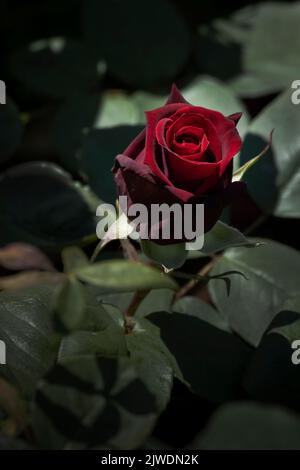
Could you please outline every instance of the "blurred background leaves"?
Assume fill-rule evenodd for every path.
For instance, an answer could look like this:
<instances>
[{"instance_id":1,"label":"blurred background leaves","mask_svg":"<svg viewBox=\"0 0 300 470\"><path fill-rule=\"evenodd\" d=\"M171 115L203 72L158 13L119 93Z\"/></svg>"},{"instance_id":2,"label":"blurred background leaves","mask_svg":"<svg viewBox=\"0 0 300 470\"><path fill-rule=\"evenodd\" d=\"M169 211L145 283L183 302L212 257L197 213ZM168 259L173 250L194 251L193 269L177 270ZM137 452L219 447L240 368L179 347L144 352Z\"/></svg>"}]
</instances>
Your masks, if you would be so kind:
<instances>
[{"instance_id":1,"label":"blurred background leaves","mask_svg":"<svg viewBox=\"0 0 300 470\"><path fill-rule=\"evenodd\" d=\"M291 83L299 77L299 2L217 2L205 0L153 0L148 4L134 0L47 0L43 2L0 0L0 79L6 81L7 105L0 105L0 290L0 338L6 341L9 363L0 369L6 384L0 391L1 425L0 448L134 448L153 445L181 447L192 444L199 448L296 448L299 440L299 368L291 363L292 341L299 338L299 218L300 157L299 108L291 102ZM227 115L243 111L238 128L244 141L240 154L234 158L235 169L250 160L265 147L274 128L273 145L245 177L249 191L222 214L222 220L206 238L203 253L190 252L184 269L188 272L219 275L227 271L241 272L230 280L230 296L222 279L188 283L179 280L179 292L173 280L162 275L155 267L134 266L123 257L117 240L104 249L93 265L89 260L97 243L95 209L100 201L113 203L116 195L111 171L115 155L122 152L145 125L145 111L164 105L173 81L192 104L216 109ZM135 334L124 334L124 315L133 304L137 287L144 295L135 313ZM6 403L9 389L18 415ZM250 249L258 241L265 245ZM237 229L247 231L246 238Z\"/></svg>"}]
</instances>

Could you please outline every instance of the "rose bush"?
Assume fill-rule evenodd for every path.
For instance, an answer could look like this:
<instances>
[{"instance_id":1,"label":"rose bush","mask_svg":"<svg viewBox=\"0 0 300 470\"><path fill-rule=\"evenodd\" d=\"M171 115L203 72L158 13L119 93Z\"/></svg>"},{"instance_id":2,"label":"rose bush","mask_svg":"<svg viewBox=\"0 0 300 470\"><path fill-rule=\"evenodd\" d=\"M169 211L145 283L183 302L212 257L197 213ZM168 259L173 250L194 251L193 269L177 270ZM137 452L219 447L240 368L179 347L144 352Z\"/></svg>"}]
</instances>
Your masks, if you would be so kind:
<instances>
[{"instance_id":1,"label":"rose bush","mask_svg":"<svg viewBox=\"0 0 300 470\"><path fill-rule=\"evenodd\" d=\"M204 216L205 232L209 231L218 220L224 207L228 205L238 194L243 188L244 184L240 182L232 182L233 157L239 152L241 145L241 139L236 127L242 113L237 113L226 117L220 112L189 104L173 84L171 93L165 105L157 109L146 112L147 120L146 128L137 136L121 155L117 156L113 170L117 187L118 195L127 196L129 205L140 202L150 209L151 204L159 204L166 203L170 205L175 203L186 204L204 204ZM173 239L167 240L155 240L159 243L170 243L179 241Z\"/></svg>"}]
</instances>

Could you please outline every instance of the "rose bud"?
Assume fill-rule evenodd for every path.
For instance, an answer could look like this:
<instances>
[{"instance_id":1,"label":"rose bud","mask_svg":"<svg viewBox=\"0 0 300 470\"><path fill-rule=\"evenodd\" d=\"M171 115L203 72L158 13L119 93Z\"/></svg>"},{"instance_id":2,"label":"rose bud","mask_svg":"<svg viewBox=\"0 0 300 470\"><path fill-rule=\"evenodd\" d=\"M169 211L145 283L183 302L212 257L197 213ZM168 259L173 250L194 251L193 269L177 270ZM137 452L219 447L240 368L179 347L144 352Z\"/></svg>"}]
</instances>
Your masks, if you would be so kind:
<instances>
[{"instance_id":1,"label":"rose bud","mask_svg":"<svg viewBox=\"0 0 300 470\"><path fill-rule=\"evenodd\" d=\"M204 233L208 232L219 219L223 209L237 197L245 184L238 182L232 182L233 164L232 159L239 152L241 145L241 139L236 128L242 113L233 114L227 117L217 111L188 104L174 84L171 93L165 105L157 109L146 112L147 120L146 128L135 138L122 154L117 156L113 170L119 196L127 196L127 203L129 208L132 204L144 204L150 212L152 204L165 204L172 205L178 203L182 206L188 203L197 210L197 204L204 204ZM168 240L159 238L153 241L160 244L179 243L172 235Z\"/></svg>"}]
</instances>

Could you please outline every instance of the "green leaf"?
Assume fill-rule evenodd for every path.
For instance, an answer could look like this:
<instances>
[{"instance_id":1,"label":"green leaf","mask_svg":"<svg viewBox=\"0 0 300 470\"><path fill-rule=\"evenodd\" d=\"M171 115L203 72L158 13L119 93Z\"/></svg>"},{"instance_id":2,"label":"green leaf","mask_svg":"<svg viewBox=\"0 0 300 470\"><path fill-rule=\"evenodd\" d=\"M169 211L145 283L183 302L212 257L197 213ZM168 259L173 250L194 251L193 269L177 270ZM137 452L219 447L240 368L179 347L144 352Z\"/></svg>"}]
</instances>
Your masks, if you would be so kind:
<instances>
[{"instance_id":1,"label":"green leaf","mask_svg":"<svg viewBox=\"0 0 300 470\"><path fill-rule=\"evenodd\" d=\"M171 2L164 0L153 0L146 14L138 0L133 0L125 3L120 0L113 0L102 5L96 0L89 0L84 3L83 30L89 43L107 63L109 73L123 82L134 86L149 85L154 83L168 80L176 76L188 59L190 51L190 33L184 19L178 12L176 8ZM112 28L109 18L114 18L114 27ZM176 48L174 48L174 38L176 38ZM155 34L152 33L155 24Z\"/></svg>"},{"instance_id":2,"label":"green leaf","mask_svg":"<svg viewBox=\"0 0 300 470\"><path fill-rule=\"evenodd\" d=\"M237 181L241 181L248 170L260 160L268 151L271 147L271 143L272 133L271 131L270 142L257 156L256 156L251 159L240 167L234 171L232 179L233 182Z\"/></svg>"},{"instance_id":3,"label":"green leaf","mask_svg":"<svg viewBox=\"0 0 300 470\"><path fill-rule=\"evenodd\" d=\"M98 327L91 331L77 331L63 338L59 352L59 363L67 363L67 361L83 355L96 354L106 357L111 357L126 356L128 352L126 345L124 329L124 318L119 310L106 306L99 309L99 315L101 315L102 322ZM100 331L98 331L100 326Z\"/></svg>"},{"instance_id":4,"label":"green leaf","mask_svg":"<svg viewBox=\"0 0 300 470\"><path fill-rule=\"evenodd\" d=\"M246 8L234 14L237 20L240 16L240 26L247 35L243 44L242 57L244 74L234 80L232 84L235 91L246 97L255 97L276 93L290 86L291 82L298 76L300 61L298 52L300 44L297 28L300 18L300 7L298 3L288 4L272 2ZM277 47L272 47L275 36Z\"/></svg>"},{"instance_id":5,"label":"green leaf","mask_svg":"<svg viewBox=\"0 0 300 470\"><path fill-rule=\"evenodd\" d=\"M300 421L298 415L282 408L262 405L249 402L241 402L224 406L217 411L212 417L203 433L192 443L192 449L225 450L291 450L300 449Z\"/></svg>"},{"instance_id":6,"label":"green leaf","mask_svg":"<svg viewBox=\"0 0 300 470\"><path fill-rule=\"evenodd\" d=\"M111 317L107 312L98 296L98 293L94 292L93 287L88 285L84 286L80 283L80 290L79 294L74 294L74 299L78 295L82 295L83 299L81 299L79 304L83 306L83 301L84 299L84 313L81 317L81 320L76 327L76 329L81 331L88 332L96 332L105 330L111 322ZM70 308L71 322L72 320L72 312L77 308L72 300L72 296L69 298L70 302ZM55 293L54 298L53 307L55 307L55 302L59 293L61 289L62 285L59 285ZM58 323L57 326L60 333L61 333L61 323ZM72 290L70 288L69 292ZM62 332L66 333L65 331Z\"/></svg>"},{"instance_id":7,"label":"green leaf","mask_svg":"<svg viewBox=\"0 0 300 470\"><path fill-rule=\"evenodd\" d=\"M279 324L277 328L277 321L273 322L272 332L280 334L283 336L291 343L295 340L300 339L300 321L299 323L300 315L300 296L296 296L287 300L284 304L283 308L283 312L294 313L291 316L293 321L289 322L285 324ZM271 326L268 330L270 331Z\"/></svg>"},{"instance_id":8,"label":"green leaf","mask_svg":"<svg viewBox=\"0 0 300 470\"><path fill-rule=\"evenodd\" d=\"M254 242L245 237L239 230L220 221L219 220L209 232L205 234L204 239L204 244L201 250L202 253L207 255L218 252L231 247L237 247L241 246L254 247L258 244Z\"/></svg>"},{"instance_id":9,"label":"green leaf","mask_svg":"<svg viewBox=\"0 0 300 470\"><path fill-rule=\"evenodd\" d=\"M91 355L76 357L63 365L56 365L41 383L36 395L35 400L32 419L35 438L41 448L73 450L80 449L131 449L139 447L146 437L150 434L155 423L156 414L154 397L148 391L136 374L127 358L115 359L99 357Z\"/></svg>"},{"instance_id":10,"label":"green leaf","mask_svg":"<svg viewBox=\"0 0 300 470\"><path fill-rule=\"evenodd\" d=\"M164 288L166 289L156 289L150 290L140 303L135 313L135 318L142 318L151 313L157 311L171 311L171 307L172 301L174 297L174 290ZM106 305L112 305L125 312L128 308L134 296L134 292L111 293L103 292L97 292L97 298L106 309Z\"/></svg>"},{"instance_id":11,"label":"green leaf","mask_svg":"<svg viewBox=\"0 0 300 470\"><path fill-rule=\"evenodd\" d=\"M145 112L158 108L164 105L167 99L167 95L160 95L147 92L143 91L138 91L132 94L132 100L135 102L139 112L139 123L146 124L146 116Z\"/></svg>"},{"instance_id":12,"label":"green leaf","mask_svg":"<svg viewBox=\"0 0 300 470\"><path fill-rule=\"evenodd\" d=\"M181 267L187 259L188 252L187 252L185 243L181 243L169 245L160 245L149 240L140 240L141 247L145 255L150 259L162 265L168 269L173 269Z\"/></svg>"},{"instance_id":13,"label":"green leaf","mask_svg":"<svg viewBox=\"0 0 300 470\"><path fill-rule=\"evenodd\" d=\"M1 365L1 371L10 381L14 383L26 394L31 394L35 387L37 380L43 376L52 365L55 359L56 352L51 339L52 332L51 307L49 299L53 293L53 287L41 285L10 293L4 292L0 294L0 313L1 317L0 332L0 338L6 345L7 365Z\"/></svg>"},{"instance_id":14,"label":"green leaf","mask_svg":"<svg viewBox=\"0 0 300 470\"><path fill-rule=\"evenodd\" d=\"M95 233L95 221L94 216L69 174L54 164L41 162L35 162L15 166L0 175L0 188L1 210L0 216L1 228L0 244L4 245L16 241L20 241L30 243L48 250L58 250L65 246L73 244Z\"/></svg>"},{"instance_id":15,"label":"green leaf","mask_svg":"<svg viewBox=\"0 0 300 470\"><path fill-rule=\"evenodd\" d=\"M269 240L258 240L264 242L264 245L254 250L242 248L229 249L217 263L210 274L217 275L229 270L239 270L247 279L241 276L236 276L232 279L230 296L227 295L226 286L219 280L210 280L209 289L214 303L218 309L227 320L231 328L249 343L257 345L270 322L282 307L287 298L299 294L300 290L298 279L300 275L300 254L295 250L279 243ZM259 241L253 238L254 243Z\"/></svg>"},{"instance_id":16,"label":"green leaf","mask_svg":"<svg viewBox=\"0 0 300 470\"><path fill-rule=\"evenodd\" d=\"M79 157L79 165L81 170L85 175L89 184L96 194L107 202L114 203L116 198L116 192L113 175L111 170L114 164L114 160L117 154L122 153L130 143L143 129L139 126L124 125L110 128L100 129L93 129L84 136L83 141L83 145Z\"/></svg>"},{"instance_id":17,"label":"green leaf","mask_svg":"<svg viewBox=\"0 0 300 470\"><path fill-rule=\"evenodd\" d=\"M98 84L99 78L102 74L103 67L97 66L97 61L91 50L78 40L68 39L61 37L54 37L52 38L39 40L21 49L12 56L11 63L11 68L13 75L31 91L37 94L56 97L63 97L73 95L83 91L88 91L95 88Z\"/></svg>"},{"instance_id":18,"label":"green leaf","mask_svg":"<svg viewBox=\"0 0 300 470\"><path fill-rule=\"evenodd\" d=\"M62 255L62 259L65 273L71 273L77 269L89 265L89 260L85 253L79 248L75 246L71 246L64 249L63 248Z\"/></svg>"},{"instance_id":19,"label":"green leaf","mask_svg":"<svg viewBox=\"0 0 300 470\"><path fill-rule=\"evenodd\" d=\"M175 359L161 339L159 328L144 318L137 321L131 334L125 336L130 358L134 365L139 375L150 391L156 398L158 408L160 411L165 408L170 398L174 375L182 380L184 380Z\"/></svg>"},{"instance_id":20,"label":"green leaf","mask_svg":"<svg viewBox=\"0 0 300 470\"><path fill-rule=\"evenodd\" d=\"M78 155L78 153L82 145L84 136L88 129L92 127L96 121L100 106L100 98L99 94L88 94L83 93L72 96L69 96L59 107L52 123L50 137L55 150L57 151L61 162L69 171L76 172L80 169Z\"/></svg>"},{"instance_id":21,"label":"green leaf","mask_svg":"<svg viewBox=\"0 0 300 470\"><path fill-rule=\"evenodd\" d=\"M171 311L171 306L174 296L174 290L168 289L154 289L149 292L139 305L135 313L135 318L142 318L153 312L162 311L167 311L165 312Z\"/></svg>"},{"instance_id":22,"label":"green leaf","mask_svg":"<svg viewBox=\"0 0 300 470\"><path fill-rule=\"evenodd\" d=\"M274 128L274 134L272 147L263 158L247 174L245 180L251 195L259 206L266 212L281 217L300 217L298 200L300 196L299 190L300 170L300 142L298 130L300 123L300 116L298 107L292 103L290 89L271 102L252 123L242 149L240 157L241 164L247 162L260 150L266 145L270 133Z\"/></svg>"},{"instance_id":23,"label":"green leaf","mask_svg":"<svg viewBox=\"0 0 300 470\"><path fill-rule=\"evenodd\" d=\"M237 337L222 330L191 314L157 312L150 315L146 318L160 328L161 339L175 359L184 381L190 385L192 391L213 402L221 402L235 398L240 394L242 376L251 356L251 349L241 340Z\"/></svg>"},{"instance_id":24,"label":"green leaf","mask_svg":"<svg viewBox=\"0 0 300 470\"><path fill-rule=\"evenodd\" d=\"M284 86L277 84L273 79L272 75L264 73L263 74L253 73L246 73L244 72L239 75L231 80L229 84L233 92L238 96L242 98L243 97L247 99L257 99L277 93L284 89Z\"/></svg>"},{"instance_id":25,"label":"green leaf","mask_svg":"<svg viewBox=\"0 0 300 470\"><path fill-rule=\"evenodd\" d=\"M96 286L91 286L89 287L96 290L97 299L102 303L105 308L106 304L111 305L117 308L117 309L126 311L130 304L134 295L134 292L125 292L115 293L117 292L109 293L106 289L102 289ZM158 292L156 289L154 292Z\"/></svg>"},{"instance_id":26,"label":"green leaf","mask_svg":"<svg viewBox=\"0 0 300 470\"><path fill-rule=\"evenodd\" d=\"M71 275L60 286L55 299L55 310L60 320L66 329L70 331L79 329L84 320L86 308L86 302L85 287Z\"/></svg>"},{"instance_id":27,"label":"green leaf","mask_svg":"<svg viewBox=\"0 0 300 470\"><path fill-rule=\"evenodd\" d=\"M1 158L1 162L5 161L11 157L17 149L21 141L23 131L23 127L21 121L19 113L13 102L8 98L6 104L0 106L0 138Z\"/></svg>"},{"instance_id":28,"label":"green leaf","mask_svg":"<svg viewBox=\"0 0 300 470\"><path fill-rule=\"evenodd\" d=\"M59 352L59 363L66 363L70 360L83 355L96 354L106 357L112 357L127 356L127 350L125 340L124 329L111 323L105 330L96 332L80 331L75 332L68 336L64 337Z\"/></svg>"},{"instance_id":29,"label":"green leaf","mask_svg":"<svg viewBox=\"0 0 300 470\"><path fill-rule=\"evenodd\" d=\"M300 412L299 396L300 390L300 377L297 363L293 363L293 356L299 357L299 354L295 348L294 341L296 341L299 349L298 342L300 338L300 296L296 298L288 300L269 326L260 343L253 357L244 379L244 385L248 393L256 399L263 401L270 401L278 403L285 406L292 407Z\"/></svg>"},{"instance_id":30,"label":"green leaf","mask_svg":"<svg viewBox=\"0 0 300 470\"><path fill-rule=\"evenodd\" d=\"M23 399L16 388L7 381L0 377L0 408L3 414L4 411L4 420L2 416L1 423L1 433L12 436L17 436L23 433L28 424L28 419L27 408Z\"/></svg>"},{"instance_id":31,"label":"green leaf","mask_svg":"<svg viewBox=\"0 0 300 470\"><path fill-rule=\"evenodd\" d=\"M155 269L145 265L125 260L113 260L95 263L92 265L78 269L75 274L81 280L90 284L117 291L127 291L160 288L164 288L176 289L177 285L171 278Z\"/></svg>"},{"instance_id":32,"label":"green leaf","mask_svg":"<svg viewBox=\"0 0 300 470\"><path fill-rule=\"evenodd\" d=\"M95 122L95 128L109 128L117 126L127 126L131 125L131 126L140 124L139 111L135 102L132 98L121 92L112 91L114 92L107 92L102 95L101 107L100 114Z\"/></svg>"},{"instance_id":33,"label":"green leaf","mask_svg":"<svg viewBox=\"0 0 300 470\"><path fill-rule=\"evenodd\" d=\"M173 312L194 316L207 323L219 329L229 332L231 331L227 322L225 318L223 318L219 312L210 305L198 298L193 296L185 296L175 301L172 307Z\"/></svg>"},{"instance_id":34,"label":"green leaf","mask_svg":"<svg viewBox=\"0 0 300 470\"><path fill-rule=\"evenodd\" d=\"M227 81L241 72L242 65L241 60L240 36L245 35L245 31L236 29L235 25L231 28L231 23L221 18L216 18L210 23L205 22L198 27L198 33L195 39L194 48L195 60L195 64L199 73L215 77Z\"/></svg>"},{"instance_id":35,"label":"green leaf","mask_svg":"<svg viewBox=\"0 0 300 470\"><path fill-rule=\"evenodd\" d=\"M156 396L156 402L157 406L160 411L165 408L169 400L173 382L173 375L182 378L179 370L173 357L162 341L160 337L158 328L140 315L135 316L133 320L134 324L132 332L126 335L124 328L124 317L118 309L105 305L104 307L107 312L107 325L102 331L94 332L75 332L63 339L59 352L59 363L63 364L67 364L70 360L91 354L96 354L102 357L124 357L129 356L132 364L135 368L139 376L146 385L148 390Z\"/></svg>"}]
</instances>

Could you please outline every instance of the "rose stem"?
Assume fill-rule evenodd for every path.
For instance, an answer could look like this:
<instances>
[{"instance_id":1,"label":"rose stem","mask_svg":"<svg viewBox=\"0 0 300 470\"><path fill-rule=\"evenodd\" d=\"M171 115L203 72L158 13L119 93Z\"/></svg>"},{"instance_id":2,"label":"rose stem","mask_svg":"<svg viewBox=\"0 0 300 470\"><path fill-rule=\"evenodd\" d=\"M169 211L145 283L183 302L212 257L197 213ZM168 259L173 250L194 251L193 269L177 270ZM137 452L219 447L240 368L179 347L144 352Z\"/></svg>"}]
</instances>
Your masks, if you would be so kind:
<instances>
[{"instance_id":1,"label":"rose stem","mask_svg":"<svg viewBox=\"0 0 300 470\"><path fill-rule=\"evenodd\" d=\"M125 334L130 334L134 328L134 324L133 317L140 304L142 301L150 291L150 289L145 289L147 290L140 290L135 293L125 313L124 314L124 326Z\"/></svg>"},{"instance_id":2,"label":"rose stem","mask_svg":"<svg viewBox=\"0 0 300 470\"><path fill-rule=\"evenodd\" d=\"M134 295L124 315L124 326L125 334L130 334L134 328L134 324L133 317L137 309L142 301L150 290L146 289L147 290L138 290ZM139 257L137 251L131 242L127 239L121 239L120 241L122 249L123 249L124 257L134 262L140 262Z\"/></svg>"},{"instance_id":3,"label":"rose stem","mask_svg":"<svg viewBox=\"0 0 300 470\"><path fill-rule=\"evenodd\" d=\"M191 290L199 283L199 279L193 278L195 279L190 279L176 294L175 292L174 301L175 301L184 296ZM197 274L197 276L205 278L208 273L213 267L215 263L220 256L215 256L212 260L203 267Z\"/></svg>"},{"instance_id":4,"label":"rose stem","mask_svg":"<svg viewBox=\"0 0 300 470\"><path fill-rule=\"evenodd\" d=\"M139 258L137 250L135 248L131 242L126 238L127 239L120 239L121 246L123 251L124 257L130 260L131 261L138 262L140 261Z\"/></svg>"}]
</instances>

